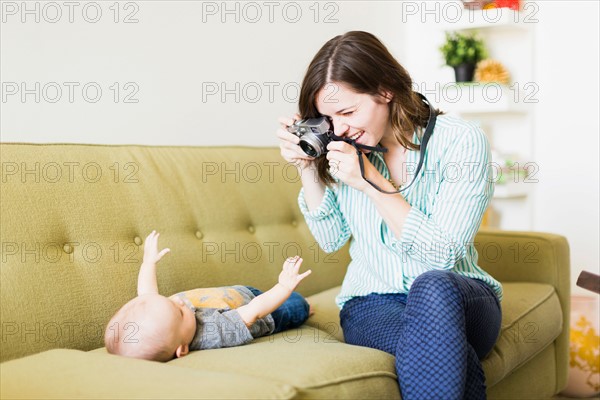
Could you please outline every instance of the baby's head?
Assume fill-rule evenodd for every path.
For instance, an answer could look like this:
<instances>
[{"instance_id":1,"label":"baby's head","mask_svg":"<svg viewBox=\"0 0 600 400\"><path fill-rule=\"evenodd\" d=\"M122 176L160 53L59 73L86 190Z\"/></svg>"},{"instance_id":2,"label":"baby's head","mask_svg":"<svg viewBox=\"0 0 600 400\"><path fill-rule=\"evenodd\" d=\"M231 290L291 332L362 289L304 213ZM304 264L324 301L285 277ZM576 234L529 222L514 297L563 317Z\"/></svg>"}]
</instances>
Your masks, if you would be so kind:
<instances>
[{"instance_id":1,"label":"baby's head","mask_svg":"<svg viewBox=\"0 0 600 400\"><path fill-rule=\"evenodd\" d=\"M104 339L106 347L109 353L130 357L164 362L187 354L196 329L196 322L194 313L179 299L171 299L158 294L147 294L137 297L125 304L111 319L106 329Z\"/></svg>"}]
</instances>

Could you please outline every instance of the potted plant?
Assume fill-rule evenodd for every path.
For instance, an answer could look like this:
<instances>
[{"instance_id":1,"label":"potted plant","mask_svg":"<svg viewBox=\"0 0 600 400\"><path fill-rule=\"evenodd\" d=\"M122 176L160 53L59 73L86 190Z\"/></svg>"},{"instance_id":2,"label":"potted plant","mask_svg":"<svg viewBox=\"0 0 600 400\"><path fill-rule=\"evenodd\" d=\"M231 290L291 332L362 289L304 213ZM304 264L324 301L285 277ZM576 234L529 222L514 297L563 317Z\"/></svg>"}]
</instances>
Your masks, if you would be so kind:
<instances>
[{"instance_id":1,"label":"potted plant","mask_svg":"<svg viewBox=\"0 0 600 400\"><path fill-rule=\"evenodd\" d=\"M446 39L445 44L439 48L445 58L446 65L453 67L455 71L456 82L472 82L473 76L476 65L479 61L487 57L487 53L482 39L477 38L475 35L469 35L458 32L446 32Z\"/></svg>"}]
</instances>

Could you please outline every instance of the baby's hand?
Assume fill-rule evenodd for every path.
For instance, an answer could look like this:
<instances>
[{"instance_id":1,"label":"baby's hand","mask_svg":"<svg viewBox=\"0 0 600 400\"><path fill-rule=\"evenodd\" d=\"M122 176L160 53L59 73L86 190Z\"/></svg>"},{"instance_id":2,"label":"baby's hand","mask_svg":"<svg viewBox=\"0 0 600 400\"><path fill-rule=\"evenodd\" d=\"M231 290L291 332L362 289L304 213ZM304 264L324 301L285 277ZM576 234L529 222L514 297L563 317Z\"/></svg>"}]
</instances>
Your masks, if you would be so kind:
<instances>
[{"instance_id":1,"label":"baby's hand","mask_svg":"<svg viewBox=\"0 0 600 400\"><path fill-rule=\"evenodd\" d=\"M144 252L143 263L154 264L158 263L163 256L171 250L166 248L158 252L158 241L159 233L153 230L146 238L144 244Z\"/></svg>"},{"instance_id":2,"label":"baby's hand","mask_svg":"<svg viewBox=\"0 0 600 400\"><path fill-rule=\"evenodd\" d=\"M299 275L299 269L303 261L299 256L295 256L286 260L283 265L283 269L279 276L279 283L286 288L292 292L302 280L307 276L311 274L311 269Z\"/></svg>"}]
</instances>

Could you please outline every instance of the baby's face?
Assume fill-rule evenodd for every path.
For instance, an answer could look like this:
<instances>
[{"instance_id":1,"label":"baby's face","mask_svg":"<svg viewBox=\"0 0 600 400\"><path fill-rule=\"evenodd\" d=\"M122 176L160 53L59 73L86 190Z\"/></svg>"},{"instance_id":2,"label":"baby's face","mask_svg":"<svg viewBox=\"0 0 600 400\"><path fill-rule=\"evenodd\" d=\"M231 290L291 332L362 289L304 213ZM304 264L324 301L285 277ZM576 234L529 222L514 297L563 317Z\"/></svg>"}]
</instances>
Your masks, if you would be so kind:
<instances>
[{"instance_id":1,"label":"baby's face","mask_svg":"<svg viewBox=\"0 0 600 400\"><path fill-rule=\"evenodd\" d=\"M179 356L185 355L189 350L189 345L192 341L196 330L196 321L194 312L190 309L178 298L170 298L157 294L146 294L136 298L135 301L143 302L147 305L146 309L150 312L147 316L150 320L150 330L156 332L156 334L164 340L168 347L172 349L172 354ZM179 347L181 347L181 353L176 352Z\"/></svg>"},{"instance_id":2,"label":"baby's face","mask_svg":"<svg viewBox=\"0 0 600 400\"><path fill-rule=\"evenodd\" d=\"M174 297L176 298L168 298L173 305L174 318L177 324L175 328L179 330L178 334L181 338L184 344L189 345L192 341L196 331L196 320L194 312L186 306L180 298Z\"/></svg>"}]
</instances>

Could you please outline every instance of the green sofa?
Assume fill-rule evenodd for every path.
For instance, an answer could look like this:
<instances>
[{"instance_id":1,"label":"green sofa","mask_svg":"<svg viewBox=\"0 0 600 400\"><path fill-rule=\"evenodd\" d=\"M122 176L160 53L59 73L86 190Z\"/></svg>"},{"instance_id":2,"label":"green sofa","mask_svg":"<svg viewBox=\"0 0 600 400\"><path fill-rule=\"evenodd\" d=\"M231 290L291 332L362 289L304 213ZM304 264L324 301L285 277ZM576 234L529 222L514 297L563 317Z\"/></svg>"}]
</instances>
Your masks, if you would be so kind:
<instances>
[{"instance_id":1,"label":"green sofa","mask_svg":"<svg viewBox=\"0 0 600 400\"><path fill-rule=\"evenodd\" d=\"M3 143L0 148L2 168L1 198L1 314L0 383L2 398L278 398L313 398L392 399L400 397L392 356L384 352L345 344L333 298L338 293L349 259L347 247L330 255L319 250L296 205L300 183L294 167L283 162L276 148L125 146L67 144L31 144ZM284 258L299 253L313 272L298 289L310 299L316 312L302 328L263 338L241 347L196 352L164 364L108 355L103 347L103 330L113 313L136 294L136 280L143 253L143 239L153 228L161 233L160 245L172 249L158 267L159 291L165 295L196 287L241 284L267 289L275 283ZM494 349L483 362L490 398L549 398L565 387L568 361L569 279L569 249L565 238L551 233L482 231L475 237L481 265L504 284L502 333Z\"/></svg>"}]
</instances>

